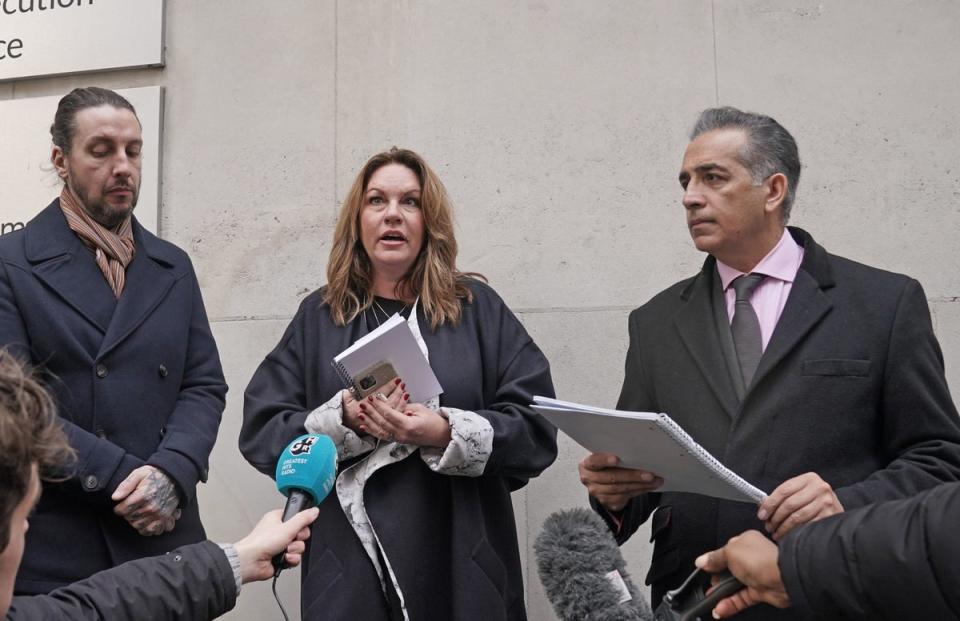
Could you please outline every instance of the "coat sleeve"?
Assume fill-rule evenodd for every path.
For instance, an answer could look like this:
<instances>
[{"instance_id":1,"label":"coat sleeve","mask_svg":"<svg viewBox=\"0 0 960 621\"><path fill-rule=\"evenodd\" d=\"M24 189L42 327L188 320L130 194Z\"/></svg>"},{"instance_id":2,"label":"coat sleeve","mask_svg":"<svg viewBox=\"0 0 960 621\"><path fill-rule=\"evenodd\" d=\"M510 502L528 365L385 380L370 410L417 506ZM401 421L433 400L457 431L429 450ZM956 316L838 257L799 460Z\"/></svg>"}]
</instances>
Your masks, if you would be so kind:
<instances>
[{"instance_id":1,"label":"coat sleeve","mask_svg":"<svg viewBox=\"0 0 960 621\"><path fill-rule=\"evenodd\" d=\"M67 475L72 482L79 485L83 491L82 499L112 507L117 503L110 497L123 480L135 469L146 464L143 460L110 441L102 438L65 419L59 418L60 423L68 439L68 443L75 451L76 459Z\"/></svg>"},{"instance_id":2,"label":"coat sleeve","mask_svg":"<svg viewBox=\"0 0 960 621\"><path fill-rule=\"evenodd\" d=\"M903 289L892 325L880 402L882 427L881 446L886 465L861 482L837 490L837 495L845 508L853 508L870 503L907 497L944 482L960 480L960 418L951 398L945 377L942 352L934 334L929 310L923 290L918 282L910 279Z\"/></svg>"},{"instance_id":3,"label":"coat sleeve","mask_svg":"<svg viewBox=\"0 0 960 621\"><path fill-rule=\"evenodd\" d=\"M239 438L240 451L251 465L266 475L273 477L279 456L291 440L307 432L305 424L309 411L307 401L304 372L304 331L306 322L305 307L309 296L304 301L275 348L269 353L251 378L244 395L243 421Z\"/></svg>"},{"instance_id":4,"label":"coat sleeve","mask_svg":"<svg viewBox=\"0 0 960 621\"><path fill-rule=\"evenodd\" d=\"M780 545L779 567L793 607L821 618L908 619L960 619L960 539L956 535L956 524L960 523L960 483L940 486L913 498L871 505L804 526L790 533Z\"/></svg>"},{"instance_id":5,"label":"coat sleeve","mask_svg":"<svg viewBox=\"0 0 960 621\"><path fill-rule=\"evenodd\" d=\"M237 597L237 590L232 570L223 551L215 543L203 542L181 548L162 556L139 559L98 573L85 580L63 587L45 595L14 597L7 617L8 621L74 621L108 619L114 620L155 619L212 619L233 608Z\"/></svg>"},{"instance_id":6,"label":"coat sleeve","mask_svg":"<svg viewBox=\"0 0 960 621\"><path fill-rule=\"evenodd\" d=\"M639 317L639 309L632 312L628 321L629 344L625 362L624 380L616 409L635 411L657 411L655 400L647 389L648 383L644 371L641 355ZM659 504L660 493L643 493L631 499L623 510L614 515L607 511L595 498L589 497L591 507L598 513L612 531L619 545L624 543L649 517Z\"/></svg>"},{"instance_id":7,"label":"coat sleeve","mask_svg":"<svg viewBox=\"0 0 960 621\"><path fill-rule=\"evenodd\" d=\"M76 459L64 476L71 480L70 485L79 484L84 490L81 499L114 505L110 497L116 486L134 470L145 462L118 445L104 439L64 418L58 416L59 422L76 454ZM31 352L30 337L21 315L21 310L11 286L5 262L0 262L0 345L27 367L34 367L37 363ZM42 366L37 369L39 381L47 385L58 380L44 376L44 370Z\"/></svg>"},{"instance_id":8,"label":"coat sleeve","mask_svg":"<svg viewBox=\"0 0 960 621\"><path fill-rule=\"evenodd\" d=\"M493 430L492 448L484 468L483 475L506 477L510 482L511 489L518 489L553 463L557 455L556 428L529 406L535 395L553 397L554 393L548 360L503 301L488 288L477 297L490 295L492 299L477 299L478 304L490 304L489 312L479 316L480 329L486 333L480 339L496 346L496 365L494 374L487 372L484 378L484 393L493 396L486 400L485 408L471 410L488 421Z\"/></svg>"},{"instance_id":9,"label":"coat sleeve","mask_svg":"<svg viewBox=\"0 0 960 621\"><path fill-rule=\"evenodd\" d=\"M190 276L193 288L193 295L186 360L178 398L165 426L166 432L156 452L147 459L147 463L163 470L173 478L182 493L183 505L195 498L197 481L206 481L208 476L209 456L215 443L224 407L227 389L216 344L213 338L196 277L191 267Z\"/></svg>"}]
</instances>

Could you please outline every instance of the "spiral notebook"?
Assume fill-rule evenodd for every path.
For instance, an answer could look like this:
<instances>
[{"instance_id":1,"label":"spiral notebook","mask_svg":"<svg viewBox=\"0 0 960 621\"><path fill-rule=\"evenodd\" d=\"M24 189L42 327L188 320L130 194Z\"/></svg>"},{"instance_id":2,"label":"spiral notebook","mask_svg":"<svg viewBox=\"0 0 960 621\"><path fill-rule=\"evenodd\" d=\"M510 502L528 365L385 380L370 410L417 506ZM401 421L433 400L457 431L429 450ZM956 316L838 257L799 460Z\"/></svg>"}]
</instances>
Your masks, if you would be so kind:
<instances>
[{"instance_id":1,"label":"spiral notebook","mask_svg":"<svg viewBox=\"0 0 960 621\"><path fill-rule=\"evenodd\" d=\"M334 357L332 364L345 386L356 394L359 392L358 382L362 381L362 373L383 361L389 362L406 385L406 392L410 394L410 401L416 403L424 403L427 399L440 394L443 390L427 359L420 349L414 336L406 320L398 314L395 314L375 330L360 338L344 351Z\"/></svg>"},{"instance_id":2,"label":"spiral notebook","mask_svg":"<svg viewBox=\"0 0 960 621\"><path fill-rule=\"evenodd\" d=\"M606 409L536 396L532 407L583 447L592 452L602 452L616 454L624 467L648 470L662 477L665 483L658 491L690 492L729 500L760 503L767 497L766 493L751 484L729 469L691 438L674 420L664 413L632 412Z\"/></svg>"}]
</instances>

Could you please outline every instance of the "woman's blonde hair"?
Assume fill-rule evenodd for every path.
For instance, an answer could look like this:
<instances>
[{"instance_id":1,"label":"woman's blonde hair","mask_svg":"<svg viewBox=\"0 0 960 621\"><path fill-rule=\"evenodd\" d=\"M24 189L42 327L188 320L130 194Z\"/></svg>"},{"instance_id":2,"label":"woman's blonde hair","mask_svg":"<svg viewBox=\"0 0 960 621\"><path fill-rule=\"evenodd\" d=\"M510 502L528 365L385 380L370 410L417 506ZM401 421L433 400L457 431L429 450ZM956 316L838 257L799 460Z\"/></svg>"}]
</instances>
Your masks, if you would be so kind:
<instances>
[{"instance_id":1,"label":"woman's blonde hair","mask_svg":"<svg viewBox=\"0 0 960 621\"><path fill-rule=\"evenodd\" d=\"M339 215L327 268L328 283L324 291L324 301L329 305L332 318L337 325L346 325L372 305L374 299L372 266L361 241L360 216L368 183L375 171L388 164L399 164L411 170L417 177L421 186L420 205L425 229L422 248L409 271L397 285L395 292L399 297L419 297L426 316L434 329L445 322L456 325L461 317L460 299L472 302L473 296L466 284L466 279L472 277L484 278L478 274L459 272L456 267L457 243L454 235L452 213L449 198L441 181L420 155L412 151L395 147L370 158L355 179L345 199Z\"/></svg>"}]
</instances>

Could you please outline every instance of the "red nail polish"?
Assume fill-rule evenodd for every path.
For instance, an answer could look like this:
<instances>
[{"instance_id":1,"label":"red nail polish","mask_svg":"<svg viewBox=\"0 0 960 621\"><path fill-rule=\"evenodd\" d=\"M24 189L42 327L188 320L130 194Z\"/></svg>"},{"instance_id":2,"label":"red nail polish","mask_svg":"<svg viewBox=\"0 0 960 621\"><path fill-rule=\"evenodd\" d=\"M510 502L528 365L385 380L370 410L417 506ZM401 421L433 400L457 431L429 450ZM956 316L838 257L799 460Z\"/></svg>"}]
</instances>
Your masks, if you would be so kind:
<instances>
[{"instance_id":1,"label":"red nail polish","mask_svg":"<svg viewBox=\"0 0 960 621\"><path fill-rule=\"evenodd\" d=\"M358 417L361 420L365 420L365 418L363 414L359 414Z\"/></svg>"},{"instance_id":2,"label":"red nail polish","mask_svg":"<svg viewBox=\"0 0 960 621\"><path fill-rule=\"evenodd\" d=\"M403 398L405 399L403 400L409 400L410 395L407 393L405 393Z\"/></svg>"},{"instance_id":3,"label":"red nail polish","mask_svg":"<svg viewBox=\"0 0 960 621\"><path fill-rule=\"evenodd\" d=\"M366 433L367 431L366 427L364 425L360 425L359 428L361 432Z\"/></svg>"},{"instance_id":4,"label":"red nail polish","mask_svg":"<svg viewBox=\"0 0 960 621\"><path fill-rule=\"evenodd\" d=\"M366 404L362 402L359 403L359 408L361 411L365 411Z\"/></svg>"},{"instance_id":5,"label":"red nail polish","mask_svg":"<svg viewBox=\"0 0 960 621\"><path fill-rule=\"evenodd\" d=\"M405 383L401 383L400 386L402 390L405 390Z\"/></svg>"},{"instance_id":6,"label":"red nail polish","mask_svg":"<svg viewBox=\"0 0 960 621\"><path fill-rule=\"evenodd\" d=\"M401 384L401 380L400 378L396 378L394 381L394 382L396 385L400 385Z\"/></svg>"},{"instance_id":7,"label":"red nail polish","mask_svg":"<svg viewBox=\"0 0 960 621\"><path fill-rule=\"evenodd\" d=\"M413 416L413 412L412 411L408 411L404 414L409 417Z\"/></svg>"},{"instance_id":8,"label":"red nail polish","mask_svg":"<svg viewBox=\"0 0 960 621\"><path fill-rule=\"evenodd\" d=\"M372 403L373 399L373 395L369 395L366 399Z\"/></svg>"}]
</instances>

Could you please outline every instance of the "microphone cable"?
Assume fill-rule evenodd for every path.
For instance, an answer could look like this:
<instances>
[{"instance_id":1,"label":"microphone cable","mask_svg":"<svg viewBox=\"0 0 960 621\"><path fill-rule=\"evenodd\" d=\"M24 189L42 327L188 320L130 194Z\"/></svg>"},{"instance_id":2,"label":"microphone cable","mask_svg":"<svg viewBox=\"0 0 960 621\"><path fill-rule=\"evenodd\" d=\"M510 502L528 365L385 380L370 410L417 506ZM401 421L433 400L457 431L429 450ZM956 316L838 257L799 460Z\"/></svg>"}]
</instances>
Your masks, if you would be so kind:
<instances>
[{"instance_id":1,"label":"microphone cable","mask_svg":"<svg viewBox=\"0 0 960 621\"><path fill-rule=\"evenodd\" d=\"M320 434L305 434L293 440L280 455L274 477L279 491L288 497L281 521L285 522L296 513L307 508L319 505L333 488L337 472L337 450L332 440L327 436ZM277 580L281 572L286 566L284 559L285 550L282 550L271 559L274 570L272 585L272 592L285 621L290 620L277 591Z\"/></svg>"},{"instance_id":2,"label":"microphone cable","mask_svg":"<svg viewBox=\"0 0 960 621\"><path fill-rule=\"evenodd\" d=\"M272 591L278 605L285 621L289 621L288 615L277 592L277 582L279 575L278 571L274 576L272 582Z\"/></svg>"}]
</instances>

